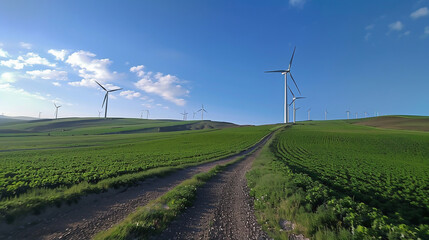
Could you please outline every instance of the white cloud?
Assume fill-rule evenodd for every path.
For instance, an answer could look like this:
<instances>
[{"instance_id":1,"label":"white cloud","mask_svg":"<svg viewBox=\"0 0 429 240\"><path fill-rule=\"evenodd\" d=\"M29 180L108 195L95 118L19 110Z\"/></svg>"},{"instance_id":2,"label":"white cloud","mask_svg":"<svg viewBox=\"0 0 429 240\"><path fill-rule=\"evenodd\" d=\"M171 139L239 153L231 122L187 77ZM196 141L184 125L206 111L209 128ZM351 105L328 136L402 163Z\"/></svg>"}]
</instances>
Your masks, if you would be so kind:
<instances>
[{"instance_id":1,"label":"white cloud","mask_svg":"<svg viewBox=\"0 0 429 240\"><path fill-rule=\"evenodd\" d=\"M370 30L374 29L375 25L376 24L369 24L371 25L367 25L365 28L365 30Z\"/></svg>"},{"instance_id":2,"label":"white cloud","mask_svg":"<svg viewBox=\"0 0 429 240\"><path fill-rule=\"evenodd\" d=\"M67 80L67 73L66 71L62 71L46 69L47 70L41 70L27 71L26 74L30 75L31 78L39 78L49 80Z\"/></svg>"},{"instance_id":3,"label":"white cloud","mask_svg":"<svg viewBox=\"0 0 429 240\"><path fill-rule=\"evenodd\" d=\"M5 72L0 75L0 83L12 83L16 81L16 77L14 73L10 72Z\"/></svg>"},{"instance_id":4,"label":"white cloud","mask_svg":"<svg viewBox=\"0 0 429 240\"><path fill-rule=\"evenodd\" d=\"M389 24L389 29L393 31L400 31L402 30L404 26L401 21L396 21L396 22Z\"/></svg>"},{"instance_id":5,"label":"white cloud","mask_svg":"<svg viewBox=\"0 0 429 240\"><path fill-rule=\"evenodd\" d=\"M429 35L429 26L426 26L424 29L424 33L425 35Z\"/></svg>"},{"instance_id":6,"label":"white cloud","mask_svg":"<svg viewBox=\"0 0 429 240\"><path fill-rule=\"evenodd\" d=\"M52 63L51 63L46 59L41 57L36 53L30 52L25 55L21 56L20 57L19 55L17 59L12 59L0 61L0 65L16 69L22 69L26 66L41 65L43 65L51 67L55 67L56 65Z\"/></svg>"},{"instance_id":7,"label":"white cloud","mask_svg":"<svg viewBox=\"0 0 429 240\"><path fill-rule=\"evenodd\" d=\"M410 14L410 17L414 19L417 19L421 17L428 16L429 14L429 9L427 7L423 7Z\"/></svg>"},{"instance_id":8,"label":"white cloud","mask_svg":"<svg viewBox=\"0 0 429 240\"><path fill-rule=\"evenodd\" d=\"M131 99L140 97L142 95L138 92L132 91L130 90L126 90L128 91L122 91L120 92L120 96L124 97L131 100Z\"/></svg>"},{"instance_id":9,"label":"white cloud","mask_svg":"<svg viewBox=\"0 0 429 240\"><path fill-rule=\"evenodd\" d=\"M49 52L47 53L53 54L51 55L55 56L55 59L58 60L64 61L65 57L68 53L68 51L63 49L61 50L57 50L51 49L47 51Z\"/></svg>"},{"instance_id":10,"label":"white cloud","mask_svg":"<svg viewBox=\"0 0 429 240\"><path fill-rule=\"evenodd\" d=\"M23 48L27 49L31 49L32 48L32 44L23 42L20 42L20 46Z\"/></svg>"},{"instance_id":11,"label":"white cloud","mask_svg":"<svg viewBox=\"0 0 429 240\"><path fill-rule=\"evenodd\" d=\"M137 82L135 84L136 87L148 93L152 93L160 96L164 99L171 102L175 103L177 105L182 106L186 104L186 101L181 97L183 97L189 94L189 90L186 89L181 86L179 79L175 76L169 74L165 75L161 73L154 74L151 72L147 72L147 73L143 71L143 65L130 68L130 72L135 72L141 79Z\"/></svg>"},{"instance_id":12,"label":"white cloud","mask_svg":"<svg viewBox=\"0 0 429 240\"><path fill-rule=\"evenodd\" d=\"M108 59L98 59L94 58L96 55L90 52L82 50L75 52L68 57L66 61L69 64L77 70L78 70L79 76L82 77L82 80L78 82L72 82L68 83L73 86L97 87L98 85L93 81L97 81L103 84L108 81L113 79L116 73L109 70L108 67L112 62ZM107 84L106 87L110 87Z\"/></svg>"},{"instance_id":13,"label":"white cloud","mask_svg":"<svg viewBox=\"0 0 429 240\"><path fill-rule=\"evenodd\" d=\"M0 48L0 57L6 58L10 56L9 55L8 52Z\"/></svg>"},{"instance_id":14,"label":"white cloud","mask_svg":"<svg viewBox=\"0 0 429 240\"><path fill-rule=\"evenodd\" d=\"M15 94L33 98L41 100L48 100L47 98L43 96L38 93L31 93L23 89L17 88L12 85L9 83L3 83L5 84L0 83L0 91L9 92Z\"/></svg>"},{"instance_id":15,"label":"white cloud","mask_svg":"<svg viewBox=\"0 0 429 240\"><path fill-rule=\"evenodd\" d=\"M61 83L57 82L53 82L51 83L55 86L59 86L57 87L61 86Z\"/></svg>"},{"instance_id":16,"label":"white cloud","mask_svg":"<svg viewBox=\"0 0 429 240\"><path fill-rule=\"evenodd\" d=\"M304 5L306 1L307 0L289 0L289 5L293 7L295 7L302 8Z\"/></svg>"},{"instance_id":17,"label":"white cloud","mask_svg":"<svg viewBox=\"0 0 429 240\"><path fill-rule=\"evenodd\" d=\"M406 31L406 33L405 31L403 35L408 36L410 33L410 31Z\"/></svg>"}]
</instances>

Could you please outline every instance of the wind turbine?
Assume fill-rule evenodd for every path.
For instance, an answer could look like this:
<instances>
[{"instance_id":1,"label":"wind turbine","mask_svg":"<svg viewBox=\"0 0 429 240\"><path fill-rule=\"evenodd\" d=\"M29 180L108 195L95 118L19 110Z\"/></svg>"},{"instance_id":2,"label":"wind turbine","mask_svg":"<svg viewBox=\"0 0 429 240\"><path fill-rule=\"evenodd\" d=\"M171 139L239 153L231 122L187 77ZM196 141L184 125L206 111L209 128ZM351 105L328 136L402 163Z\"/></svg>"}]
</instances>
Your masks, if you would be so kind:
<instances>
[{"instance_id":1,"label":"wind turbine","mask_svg":"<svg viewBox=\"0 0 429 240\"><path fill-rule=\"evenodd\" d=\"M310 114L311 108L307 110L308 114L308 121L310 121Z\"/></svg>"},{"instance_id":2,"label":"wind turbine","mask_svg":"<svg viewBox=\"0 0 429 240\"><path fill-rule=\"evenodd\" d=\"M150 111L148 110L143 110L146 111L146 119L148 119L150 114Z\"/></svg>"},{"instance_id":3,"label":"wind turbine","mask_svg":"<svg viewBox=\"0 0 429 240\"><path fill-rule=\"evenodd\" d=\"M278 72L283 73L281 74L285 76L285 85L284 92L285 96L284 103L284 123L288 123L289 121L288 103L287 96L287 74L289 74L300 94L302 94L301 93L290 71L296 47L295 47L290 61L289 66L287 70L279 70L269 71L265 71L265 73L269 73Z\"/></svg>"},{"instance_id":4,"label":"wind turbine","mask_svg":"<svg viewBox=\"0 0 429 240\"><path fill-rule=\"evenodd\" d=\"M122 88L115 89L111 90L108 90L101 85L101 84L94 80L105 92L106 90L106 92L103 102L102 107L102 109L105 103L105 117L103 118L107 118L107 114L108 102L108 96L110 92L119 91L117 90L122 90Z\"/></svg>"},{"instance_id":5,"label":"wind turbine","mask_svg":"<svg viewBox=\"0 0 429 240\"><path fill-rule=\"evenodd\" d=\"M364 112L365 119L367 116L367 112Z\"/></svg>"},{"instance_id":6,"label":"wind turbine","mask_svg":"<svg viewBox=\"0 0 429 240\"><path fill-rule=\"evenodd\" d=\"M98 116L100 119L102 111L98 111Z\"/></svg>"},{"instance_id":7,"label":"wind turbine","mask_svg":"<svg viewBox=\"0 0 429 240\"><path fill-rule=\"evenodd\" d=\"M347 119L349 120L350 111L348 110L346 111L347 115Z\"/></svg>"},{"instance_id":8,"label":"wind turbine","mask_svg":"<svg viewBox=\"0 0 429 240\"><path fill-rule=\"evenodd\" d=\"M327 120L327 116L328 112L326 108L325 110L325 120Z\"/></svg>"},{"instance_id":9,"label":"wind turbine","mask_svg":"<svg viewBox=\"0 0 429 240\"><path fill-rule=\"evenodd\" d=\"M41 119L41 113L43 112L39 112L39 119Z\"/></svg>"},{"instance_id":10,"label":"wind turbine","mask_svg":"<svg viewBox=\"0 0 429 240\"><path fill-rule=\"evenodd\" d=\"M356 112L355 115L355 119L359 118L358 117L358 112Z\"/></svg>"},{"instance_id":11,"label":"wind turbine","mask_svg":"<svg viewBox=\"0 0 429 240\"><path fill-rule=\"evenodd\" d=\"M193 112L193 119L195 119L196 112Z\"/></svg>"},{"instance_id":12,"label":"wind turbine","mask_svg":"<svg viewBox=\"0 0 429 240\"><path fill-rule=\"evenodd\" d=\"M183 119L184 121L188 119L187 118L188 113L184 110L184 112L179 114L183 115Z\"/></svg>"},{"instance_id":13,"label":"wind turbine","mask_svg":"<svg viewBox=\"0 0 429 240\"><path fill-rule=\"evenodd\" d=\"M55 119L57 119L58 111L58 110L61 106L60 104L58 107L54 101L54 105L56 109L55 114Z\"/></svg>"},{"instance_id":14,"label":"wind turbine","mask_svg":"<svg viewBox=\"0 0 429 240\"><path fill-rule=\"evenodd\" d=\"M289 90L293 97L293 99L291 103L290 102L289 106L293 104L293 123L297 122L296 121L296 110L298 109L295 109L295 101L298 99L302 99L306 97L295 97L295 96L290 88L288 87Z\"/></svg>"},{"instance_id":15,"label":"wind turbine","mask_svg":"<svg viewBox=\"0 0 429 240\"><path fill-rule=\"evenodd\" d=\"M201 110L201 119L204 120L203 116L205 111L207 114L207 111L205 110L203 104L201 108L202 109L200 109L196 112L200 112Z\"/></svg>"}]
</instances>

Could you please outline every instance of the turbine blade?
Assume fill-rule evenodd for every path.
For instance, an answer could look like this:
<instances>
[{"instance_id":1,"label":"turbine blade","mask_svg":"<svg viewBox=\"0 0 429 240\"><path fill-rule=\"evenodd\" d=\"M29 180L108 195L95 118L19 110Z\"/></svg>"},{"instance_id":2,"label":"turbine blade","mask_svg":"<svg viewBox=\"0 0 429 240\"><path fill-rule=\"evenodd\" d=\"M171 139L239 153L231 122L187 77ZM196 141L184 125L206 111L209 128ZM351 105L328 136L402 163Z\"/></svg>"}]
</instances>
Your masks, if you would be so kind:
<instances>
[{"instance_id":1,"label":"turbine blade","mask_svg":"<svg viewBox=\"0 0 429 240\"><path fill-rule=\"evenodd\" d=\"M108 92L112 92L120 90L122 90L122 88L118 88L120 89L109 90Z\"/></svg>"},{"instance_id":2,"label":"turbine blade","mask_svg":"<svg viewBox=\"0 0 429 240\"><path fill-rule=\"evenodd\" d=\"M206 109L205 111L204 109L203 111L207 113Z\"/></svg>"},{"instance_id":3,"label":"turbine blade","mask_svg":"<svg viewBox=\"0 0 429 240\"><path fill-rule=\"evenodd\" d=\"M202 111L202 109L201 109L196 112L198 112Z\"/></svg>"},{"instance_id":4,"label":"turbine blade","mask_svg":"<svg viewBox=\"0 0 429 240\"><path fill-rule=\"evenodd\" d=\"M288 87L288 88L290 92L293 96L295 99L295 96L289 86Z\"/></svg>"},{"instance_id":5,"label":"turbine blade","mask_svg":"<svg viewBox=\"0 0 429 240\"><path fill-rule=\"evenodd\" d=\"M301 95L301 94L300 90L295 81L290 71L289 74L291 77L300 95Z\"/></svg>"},{"instance_id":6,"label":"turbine blade","mask_svg":"<svg viewBox=\"0 0 429 240\"><path fill-rule=\"evenodd\" d=\"M302 99L307 97L296 97L296 99Z\"/></svg>"},{"instance_id":7,"label":"turbine blade","mask_svg":"<svg viewBox=\"0 0 429 240\"><path fill-rule=\"evenodd\" d=\"M274 70L272 71L264 71L264 73L269 73L278 72L282 72L282 73L287 71L285 70Z\"/></svg>"},{"instance_id":8,"label":"turbine blade","mask_svg":"<svg viewBox=\"0 0 429 240\"><path fill-rule=\"evenodd\" d=\"M106 88L104 88L101 84L94 80L100 87L106 91L107 91Z\"/></svg>"},{"instance_id":9,"label":"turbine blade","mask_svg":"<svg viewBox=\"0 0 429 240\"><path fill-rule=\"evenodd\" d=\"M108 94L108 91L105 95L102 105L102 109L103 108L107 98Z\"/></svg>"},{"instance_id":10,"label":"turbine blade","mask_svg":"<svg viewBox=\"0 0 429 240\"><path fill-rule=\"evenodd\" d=\"M290 61L289 68L288 69L290 70L294 56L294 54L296 49L296 45L295 47Z\"/></svg>"}]
</instances>

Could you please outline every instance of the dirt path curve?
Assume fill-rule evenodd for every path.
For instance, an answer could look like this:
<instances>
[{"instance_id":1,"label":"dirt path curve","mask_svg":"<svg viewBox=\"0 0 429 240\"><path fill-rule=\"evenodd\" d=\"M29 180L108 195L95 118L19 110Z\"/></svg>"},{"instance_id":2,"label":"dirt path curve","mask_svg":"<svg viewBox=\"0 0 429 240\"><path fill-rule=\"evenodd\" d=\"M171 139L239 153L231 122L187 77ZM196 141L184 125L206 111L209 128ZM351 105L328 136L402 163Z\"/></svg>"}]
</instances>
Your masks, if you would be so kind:
<instances>
[{"instance_id":1,"label":"dirt path curve","mask_svg":"<svg viewBox=\"0 0 429 240\"><path fill-rule=\"evenodd\" d=\"M46 210L40 215L36 216L32 215L19 220L12 224L0 223L0 239L89 239L97 233L111 227L122 220L128 215L136 210L137 207L145 205L150 201L162 195L173 188L181 182L200 172L206 172L216 165L225 163L233 160L250 152L266 143L271 135L269 135L253 147L236 155L221 160L179 170L161 178L156 177L144 180L138 186L106 191L105 193L95 194L91 194L82 198L77 204L73 204L69 206L65 204L60 208L52 207Z\"/></svg>"},{"instance_id":2,"label":"dirt path curve","mask_svg":"<svg viewBox=\"0 0 429 240\"><path fill-rule=\"evenodd\" d=\"M253 199L249 196L249 192L245 175L251 167L253 160L260 154L261 148L245 159L228 167L222 172L206 183L204 186L197 190L197 194L194 206L186 210L179 218L172 222L168 228L153 239L241 239L245 240L250 239L269 239L266 233L262 230L255 217L253 207Z\"/></svg>"}]
</instances>

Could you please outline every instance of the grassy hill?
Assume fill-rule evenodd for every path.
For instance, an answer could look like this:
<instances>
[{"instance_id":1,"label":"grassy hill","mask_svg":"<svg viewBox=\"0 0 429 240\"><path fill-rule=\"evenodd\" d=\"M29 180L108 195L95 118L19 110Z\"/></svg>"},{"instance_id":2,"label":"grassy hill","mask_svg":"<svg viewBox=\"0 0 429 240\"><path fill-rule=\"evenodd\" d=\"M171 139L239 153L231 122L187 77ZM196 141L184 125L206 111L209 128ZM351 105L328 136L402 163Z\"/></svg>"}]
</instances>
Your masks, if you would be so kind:
<instances>
[{"instance_id":1,"label":"grassy hill","mask_svg":"<svg viewBox=\"0 0 429 240\"><path fill-rule=\"evenodd\" d=\"M429 117L423 116L383 116L379 117L369 118L358 120L354 123L358 125L362 125L375 127L382 128L393 129L406 130L425 131L429 131Z\"/></svg>"},{"instance_id":2,"label":"grassy hill","mask_svg":"<svg viewBox=\"0 0 429 240\"><path fill-rule=\"evenodd\" d=\"M143 119L121 118L106 119L94 118L65 118L63 119L48 119L27 121L19 120L12 120L3 124L0 124L0 136L4 135L11 136L11 134L16 135L45 135L49 133L49 135L93 135L104 134L127 133L163 132L190 130L213 129L220 129L238 126L234 124L225 122L201 121L188 121L166 120L149 120Z\"/></svg>"}]
</instances>

